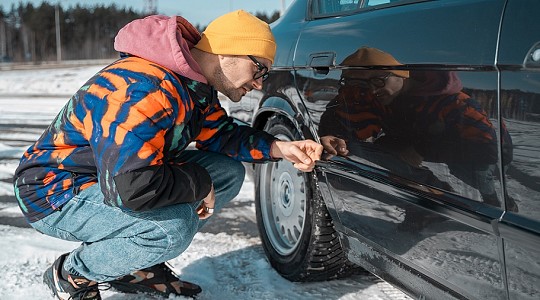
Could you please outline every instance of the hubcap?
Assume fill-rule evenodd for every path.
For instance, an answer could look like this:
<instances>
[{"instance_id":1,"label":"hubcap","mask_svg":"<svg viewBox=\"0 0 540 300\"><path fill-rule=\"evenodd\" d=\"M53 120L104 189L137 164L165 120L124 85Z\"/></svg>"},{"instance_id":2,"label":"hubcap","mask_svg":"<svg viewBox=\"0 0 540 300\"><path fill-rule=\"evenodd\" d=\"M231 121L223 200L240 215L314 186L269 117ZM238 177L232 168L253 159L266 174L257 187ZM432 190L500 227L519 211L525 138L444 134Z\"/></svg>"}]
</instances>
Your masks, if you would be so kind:
<instances>
[{"instance_id":1,"label":"hubcap","mask_svg":"<svg viewBox=\"0 0 540 300\"><path fill-rule=\"evenodd\" d=\"M306 194L304 178L301 171L297 170L290 162L282 160L278 162L270 163L261 166L260 171L260 187L261 215L266 233L274 249L281 255L289 255L296 249L300 241L304 228L306 216ZM286 136L278 136L277 137L282 140L288 140Z\"/></svg>"}]
</instances>

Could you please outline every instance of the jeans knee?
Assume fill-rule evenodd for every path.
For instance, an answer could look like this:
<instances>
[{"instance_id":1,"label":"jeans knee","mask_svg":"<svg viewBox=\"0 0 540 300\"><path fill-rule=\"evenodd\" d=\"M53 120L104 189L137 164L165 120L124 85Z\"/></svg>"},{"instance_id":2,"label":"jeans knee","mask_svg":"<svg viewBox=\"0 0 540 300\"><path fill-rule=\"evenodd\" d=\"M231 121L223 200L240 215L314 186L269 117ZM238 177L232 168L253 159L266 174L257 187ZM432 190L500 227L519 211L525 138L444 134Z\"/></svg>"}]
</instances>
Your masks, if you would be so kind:
<instances>
[{"instance_id":1,"label":"jeans knee","mask_svg":"<svg viewBox=\"0 0 540 300\"><path fill-rule=\"evenodd\" d=\"M187 218L174 218L157 222L152 222L153 228L149 231L138 235L132 238L132 242L138 245L144 249L143 253L152 253L154 257L150 258L151 261L161 262L172 259L180 255L189 246L198 227L198 216L191 216ZM174 206L169 207L174 210Z\"/></svg>"},{"instance_id":2,"label":"jeans knee","mask_svg":"<svg viewBox=\"0 0 540 300\"><path fill-rule=\"evenodd\" d=\"M231 164L229 171L230 169L231 178L230 182L233 183L234 187L237 191L237 193L239 192L244 180L246 171L244 166L241 162L235 161Z\"/></svg>"},{"instance_id":3,"label":"jeans knee","mask_svg":"<svg viewBox=\"0 0 540 300\"><path fill-rule=\"evenodd\" d=\"M227 173L228 177L227 182L231 184L231 188L235 188L239 191L241 186L242 186L245 176L245 169L244 165L240 162L232 160L228 166L227 167Z\"/></svg>"},{"instance_id":4,"label":"jeans knee","mask_svg":"<svg viewBox=\"0 0 540 300\"><path fill-rule=\"evenodd\" d=\"M228 202L238 195L244 181L245 173L245 169L242 163L231 159L223 170L227 170L215 178L213 178L214 182L214 187L216 194L216 207L218 210L222 207Z\"/></svg>"}]
</instances>

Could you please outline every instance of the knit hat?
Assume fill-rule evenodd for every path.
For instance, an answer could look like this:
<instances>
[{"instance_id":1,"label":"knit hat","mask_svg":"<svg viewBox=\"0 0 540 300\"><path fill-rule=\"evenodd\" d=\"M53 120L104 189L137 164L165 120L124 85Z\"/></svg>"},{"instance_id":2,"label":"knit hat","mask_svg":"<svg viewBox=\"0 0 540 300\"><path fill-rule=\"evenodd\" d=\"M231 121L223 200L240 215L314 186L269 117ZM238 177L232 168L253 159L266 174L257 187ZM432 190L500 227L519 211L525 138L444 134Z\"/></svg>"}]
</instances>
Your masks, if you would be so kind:
<instances>
[{"instance_id":1,"label":"knit hat","mask_svg":"<svg viewBox=\"0 0 540 300\"><path fill-rule=\"evenodd\" d=\"M274 37L268 24L249 13L243 10L238 10L226 14L218 18L211 22L203 33L201 39L194 47L198 49L210 53L224 55L251 55L268 59L273 63L276 50L276 45Z\"/></svg>"},{"instance_id":2,"label":"knit hat","mask_svg":"<svg viewBox=\"0 0 540 300\"><path fill-rule=\"evenodd\" d=\"M366 47L362 47L352 54L347 57L342 63L343 66L383 66L385 67L390 66L400 66L404 65L397 61L394 57L387 53L375 48ZM409 76L409 71L403 70L390 70L388 71L399 77L408 78Z\"/></svg>"}]
</instances>

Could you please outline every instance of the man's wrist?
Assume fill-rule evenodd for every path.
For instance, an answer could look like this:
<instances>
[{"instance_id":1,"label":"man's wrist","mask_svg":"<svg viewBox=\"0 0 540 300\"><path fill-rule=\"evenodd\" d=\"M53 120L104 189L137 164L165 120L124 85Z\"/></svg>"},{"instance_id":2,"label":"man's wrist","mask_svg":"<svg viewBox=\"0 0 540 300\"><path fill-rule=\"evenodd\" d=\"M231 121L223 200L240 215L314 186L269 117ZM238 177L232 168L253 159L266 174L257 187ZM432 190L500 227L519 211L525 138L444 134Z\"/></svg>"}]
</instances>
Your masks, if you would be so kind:
<instances>
[{"instance_id":1,"label":"man's wrist","mask_svg":"<svg viewBox=\"0 0 540 300\"><path fill-rule=\"evenodd\" d=\"M277 145L278 142L282 142L278 139L277 139L273 141L270 147L270 157L273 159L280 159L282 158L282 154L278 146Z\"/></svg>"}]
</instances>

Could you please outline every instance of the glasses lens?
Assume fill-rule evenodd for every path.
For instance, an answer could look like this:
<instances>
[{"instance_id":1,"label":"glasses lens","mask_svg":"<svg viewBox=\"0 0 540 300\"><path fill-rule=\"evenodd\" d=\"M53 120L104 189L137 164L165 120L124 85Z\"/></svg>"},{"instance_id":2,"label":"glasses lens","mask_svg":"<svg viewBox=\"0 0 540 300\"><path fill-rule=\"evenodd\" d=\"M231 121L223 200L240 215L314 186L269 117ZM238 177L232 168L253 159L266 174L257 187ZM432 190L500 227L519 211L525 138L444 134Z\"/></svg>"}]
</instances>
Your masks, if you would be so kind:
<instances>
[{"instance_id":1,"label":"glasses lens","mask_svg":"<svg viewBox=\"0 0 540 300\"><path fill-rule=\"evenodd\" d=\"M377 88L381 88L385 86L386 82L391 75L392 77L392 73L389 73L383 77L374 77L369 79L371 84L375 87Z\"/></svg>"},{"instance_id":2,"label":"glasses lens","mask_svg":"<svg viewBox=\"0 0 540 300\"><path fill-rule=\"evenodd\" d=\"M340 80L340 84L344 86L358 87L363 88L370 88L370 81L358 78L343 78Z\"/></svg>"},{"instance_id":3,"label":"glasses lens","mask_svg":"<svg viewBox=\"0 0 540 300\"><path fill-rule=\"evenodd\" d=\"M374 77L376 78L370 78L370 83L374 86L378 88L381 88L385 86L385 78Z\"/></svg>"},{"instance_id":4,"label":"glasses lens","mask_svg":"<svg viewBox=\"0 0 540 300\"><path fill-rule=\"evenodd\" d=\"M262 64L254 57L250 55L247 56L253 61L257 68L257 72L254 74L253 79L255 80L259 80L257 79L262 78L264 82L268 77L268 68Z\"/></svg>"},{"instance_id":5,"label":"glasses lens","mask_svg":"<svg viewBox=\"0 0 540 300\"><path fill-rule=\"evenodd\" d=\"M253 80L259 80L257 79L262 78L264 82L268 77L269 75L267 70L265 66L264 70L261 70L256 73L253 78L255 79Z\"/></svg>"}]
</instances>

